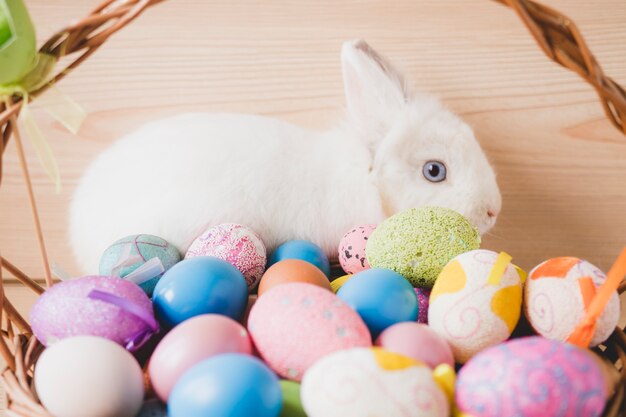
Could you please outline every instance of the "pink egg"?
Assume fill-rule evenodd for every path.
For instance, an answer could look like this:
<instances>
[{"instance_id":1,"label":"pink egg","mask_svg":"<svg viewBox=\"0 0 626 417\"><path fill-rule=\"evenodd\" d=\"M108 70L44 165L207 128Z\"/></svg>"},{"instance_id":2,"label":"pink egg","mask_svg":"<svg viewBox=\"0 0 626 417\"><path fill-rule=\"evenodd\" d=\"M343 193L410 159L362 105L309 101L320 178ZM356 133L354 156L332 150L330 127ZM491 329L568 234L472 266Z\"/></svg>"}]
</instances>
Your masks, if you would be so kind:
<instances>
[{"instance_id":1,"label":"pink egg","mask_svg":"<svg viewBox=\"0 0 626 417\"><path fill-rule=\"evenodd\" d=\"M367 328L357 313L330 291L311 284L303 283L286 283L270 290L257 300L252 308L248 321L248 328L258 352L271 368L281 376L288 379L300 381L304 373L312 364L325 355L342 349L371 346L371 337Z\"/></svg>"},{"instance_id":2,"label":"pink egg","mask_svg":"<svg viewBox=\"0 0 626 417\"><path fill-rule=\"evenodd\" d=\"M377 226L370 224L355 227L345 234L341 240L339 246L339 261L344 271L348 274L354 274L370 268L370 266L365 256L365 250L368 238Z\"/></svg>"},{"instance_id":3,"label":"pink egg","mask_svg":"<svg viewBox=\"0 0 626 417\"><path fill-rule=\"evenodd\" d=\"M261 239L256 233L242 225L231 223L224 223L208 229L193 242L185 255L185 259L197 256L213 256L227 261L233 265L243 274L250 290L255 287L263 274L267 260L266 248Z\"/></svg>"},{"instance_id":4,"label":"pink egg","mask_svg":"<svg viewBox=\"0 0 626 417\"><path fill-rule=\"evenodd\" d=\"M404 355L425 363L433 369L439 365L444 363L454 367L454 360L452 351L448 343L433 330L424 324L412 322L402 322L389 327L382 332L375 342L376 346L380 346L389 351Z\"/></svg>"},{"instance_id":5,"label":"pink egg","mask_svg":"<svg viewBox=\"0 0 626 417\"><path fill-rule=\"evenodd\" d=\"M207 314L194 317L183 322L170 331L157 346L150 360L148 371L154 391L160 399L166 402L173 387L181 375L194 365L206 359L219 354L228 353L235 353L252 354L252 347L248 332L237 322L225 316L214 314Z\"/></svg>"},{"instance_id":6,"label":"pink egg","mask_svg":"<svg viewBox=\"0 0 626 417\"><path fill-rule=\"evenodd\" d=\"M46 291L40 296L31 310L30 321L34 334L43 345L47 346L59 340L74 336L99 336L113 341L132 351L141 346L158 328L154 315L151 301L139 286L129 281L117 277L101 276L88 276L58 283Z\"/></svg>"}]
</instances>

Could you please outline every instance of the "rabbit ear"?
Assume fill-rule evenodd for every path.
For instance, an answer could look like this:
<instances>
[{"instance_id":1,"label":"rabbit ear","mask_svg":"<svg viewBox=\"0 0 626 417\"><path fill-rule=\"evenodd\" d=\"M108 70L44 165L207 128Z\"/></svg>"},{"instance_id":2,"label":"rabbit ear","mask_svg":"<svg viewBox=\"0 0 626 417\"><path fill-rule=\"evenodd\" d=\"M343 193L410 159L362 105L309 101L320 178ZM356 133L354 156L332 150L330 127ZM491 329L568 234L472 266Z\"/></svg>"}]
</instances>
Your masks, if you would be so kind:
<instances>
[{"instance_id":1,"label":"rabbit ear","mask_svg":"<svg viewBox=\"0 0 626 417\"><path fill-rule=\"evenodd\" d=\"M372 127L372 124L379 125L390 121L407 100L409 95L404 78L391 64L376 52L372 47L362 40L344 42L342 49L342 65L347 106L348 112L353 122L358 126L364 128Z\"/></svg>"}]
</instances>

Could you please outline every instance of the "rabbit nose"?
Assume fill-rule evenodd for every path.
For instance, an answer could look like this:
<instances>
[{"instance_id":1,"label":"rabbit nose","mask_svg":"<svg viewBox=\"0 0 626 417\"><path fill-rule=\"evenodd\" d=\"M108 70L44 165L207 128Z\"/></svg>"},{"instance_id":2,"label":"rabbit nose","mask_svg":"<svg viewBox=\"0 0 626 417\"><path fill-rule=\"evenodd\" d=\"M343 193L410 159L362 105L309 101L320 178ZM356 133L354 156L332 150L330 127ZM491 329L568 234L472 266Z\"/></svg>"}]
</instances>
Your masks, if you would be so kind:
<instances>
[{"instance_id":1,"label":"rabbit nose","mask_svg":"<svg viewBox=\"0 0 626 417\"><path fill-rule=\"evenodd\" d=\"M497 217L498 213L498 211L496 210L488 209L487 211L487 215L489 218L493 218Z\"/></svg>"}]
</instances>

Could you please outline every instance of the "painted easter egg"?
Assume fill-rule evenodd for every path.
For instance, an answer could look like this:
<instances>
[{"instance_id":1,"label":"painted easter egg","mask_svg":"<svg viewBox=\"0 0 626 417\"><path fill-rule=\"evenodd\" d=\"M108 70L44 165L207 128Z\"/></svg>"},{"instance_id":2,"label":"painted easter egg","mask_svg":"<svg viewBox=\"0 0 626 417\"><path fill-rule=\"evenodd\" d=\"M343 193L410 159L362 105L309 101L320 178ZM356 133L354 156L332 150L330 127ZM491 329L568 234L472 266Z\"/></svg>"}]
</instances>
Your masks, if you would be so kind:
<instances>
[{"instance_id":1,"label":"painted easter egg","mask_svg":"<svg viewBox=\"0 0 626 417\"><path fill-rule=\"evenodd\" d=\"M332 352L353 347L371 347L371 338L367 328L357 313L330 291L307 283L288 283L274 288L258 299L251 310L248 322L248 329L258 352L272 369L284 378L299 381L304 373L315 361Z\"/></svg>"},{"instance_id":2,"label":"painted easter egg","mask_svg":"<svg viewBox=\"0 0 626 417\"><path fill-rule=\"evenodd\" d=\"M266 248L260 237L252 230L242 225L233 223L225 223L210 228L196 238L187 251L185 258L191 258L197 256L213 256L231 263L243 274L249 289L255 288L264 272L267 261L267 255Z\"/></svg>"},{"instance_id":3,"label":"painted easter egg","mask_svg":"<svg viewBox=\"0 0 626 417\"><path fill-rule=\"evenodd\" d=\"M167 401L172 388L183 373L198 363L208 358L225 353L233 353L252 354L252 348L251 341L246 330L240 324L225 316L214 314L207 314L194 317L184 321L173 329L163 338L154 351L149 363L149 374L153 389L161 400Z\"/></svg>"},{"instance_id":4,"label":"painted easter egg","mask_svg":"<svg viewBox=\"0 0 626 417\"><path fill-rule=\"evenodd\" d=\"M198 416L225 417L279 417L282 405L282 394L278 379L272 371L258 359L248 355L231 353L216 356L199 363L187 371L176 384L171 394L168 403L168 416L173 417L194 417Z\"/></svg>"},{"instance_id":5,"label":"painted easter egg","mask_svg":"<svg viewBox=\"0 0 626 417\"><path fill-rule=\"evenodd\" d=\"M479 248L481 240L478 232L465 217L450 209L439 207L423 207L410 209L392 216L381 223L371 235L366 246L366 255L371 267L390 269L402 275L416 287L431 288L442 269L451 259L462 253Z\"/></svg>"},{"instance_id":6,"label":"painted easter egg","mask_svg":"<svg viewBox=\"0 0 626 417\"><path fill-rule=\"evenodd\" d=\"M404 356L378 348L356 348L336 352L321 359L306 372L302 381L301 390L302 403L308 417L353 417L374 416L397 417L447 417L449 413L449 404L446 395L433 377L433 371L426 365Z\"/></svg>"},{"instance_id":7,"label":"painted easter egg","mask_svg":"<svg viewBox=\"0 0 626 417\"><path fill-rule=\"evenodd\" d=\"M418 314L418 307L416 295L412 286L399 274L387 269L375 268L357 273L338 290L337 296L343 300L359 314L367 326L374 339L385 329L394 324L405 321L416 321Z\"/></svg>"},{"instance_id":8,"label":"painted easter egg","mask_svg":"<svg viewBox=\"0 0 626 417\"><path fill-rule=\"evenodd\" d=\"M22 0L0 1L0 85L18 82L37 64L37 59L36 36L33 24L27 9Z\"/></svg>"},{"instance_id":9,"label":"painted easter egg","mask_svg":"<svg viewBox=\"0 0 626 417\"><path fill-rule=\"evenodd\" d=\"M459 372L456 388L456 400L459 410L474 417L540 417L551 416L572 417L580 416L597 417L601 415L606 402L608 391L604 377L597 361L587 352L572 345L535 336L515 339L483 351L471 359Z\"/></svg>"},{"instance_id":10,"label":"painted easter egg","mask_svg":"<svg viewBox=\"0 0 626 417\"><path fill-rule=\"evenodd\" d=\"M331 282L331 288L334 293L337 293L339 290L353 275L349 274L337 278L332 281Z\"/></svg>"},{"instance_id":11,"label":"painted easter egg","mask_svg":"<svg viewBox=\"0 0 626 417\"><path fill-rule=\"evenodd\" d=\"M37 393L42 403L51 414L57 417L83 417L88 416L111 417L135 417L142 404L144 393L143 377L141 369L131 354L118 345L106 339L90 336L79 336L65 339L44 350L36 364L34 380Z\"/></svg>"},{"instance_id":12,"label":"painted easter egg","mask_svg":"<svg viewBox=\"0 0 626 417\"><path fill-rule=\"evenodd\" d=\"M48 346L62 339L74 336L99 336L113 341L133 351L139 348L158 328L153 312L152 303L140 287L135 284L116 277L98 276L89 276L61 282L46 290L36 301L31 311L30 321L34 334L43 345Z\"/></svg>"},{"instance_id":13,"label":"painted easter egg","mask_svg":"<svg viewBox=\"0 0 626 417\"><path fill-rule=\"evenodd\" d=\"M310 263L299 259L286 259L272 265L264 274L259 285L258 294L260 296L270 289L283 284L291 282L304 282L319 286L326 289L331 290L331 284L327 277L321 270Z\"/></svg>"},{"instance_id":14,"label":"painted easter egg","mask_svg":"<svg viewBox=\"0 0 626 417\"><path fill-rule=\"evenodd\" d=\"M452 351L445 339L428 326L424 324L413 322L402 322L394 325L384 330L376 340L375 345L383 348L388 351L397 353L414 359L417 361L422 362L434 369L441 364L447 364L452 367L454 366L454 359Z\"/></svg>"},{"instance_id":15,"label":"painted easter egg","mask_svg":"<svg viewBox=\"0 0 626 417\"><path fill-rule=\"evenodd\" d=\"M574 257L561 257L548 260L535 267L530 273L525 286L525 300L524 309L526 317L534 329L544 337L555 340L566 341L581 321L585 315L586 309L595 295L598 287L604 283L606 276L600 269L588 262ZM596 327L590 346L595 346L603 342L610 336L619 320L620 310L620 301L616 291L610 298L608 303L596 322Z\"/></svg>"},{"instance_id":16,"label":"painted easter egg","mask_svg":"<svg viewBox=\"0 0 626 417\"><path fill-rule=\"evenodd\" d=\"M281 412L280 417L307 417L302 405L300 390L300 384L296 382L288 380L281 380L280 384L283 396L283 406Z\"/></svg>"},{"instance_id":17,"label":"painted easter egg","mask_svg":"<svg viewBox=\"0 0 626 417\"><path fill-rule=\"evenodd\" d=\"M417 322L420 323L428 324L428 314L429 302L431 290L423 288L414 288L417 297L418 303L418 315Z\"/></svg>"},{"instance_id":18,"label":"painted easter egg","mask_svg":"<svg viewBox=\"0 0 626 417\"><path fill-rule=\"evenodd\" d=\"M115 242L105 250L100 260L99 271L100 275L115 276L124 278L153 258L159 258L165 272L182 259L178 249L160 237L146 234L140 234L127 236ZM163 274L161 273L141 281L132 280L137 284L145 291L148 296L152 295L154 288Z\"/></svg>"},{"instance_id":19,"label":"painted easter egg","mask_svg":"<svg viewBox=\"0 0 626 417\"><path fill-rule=\"evenodd\" d=\"M246 309L248 298L248 288L245 280L240 271L227 261L212 257L198 256L181 261L165 273L154 289L153 300L156 316L164 326L171 328L187 319L203 314L222 314L236 320L241 319Z\"/></svg>"},{"instance_id":20,"label":"painted easter egg","mask_svg":"<svg viewBox=\"0 0 626 417\"><path fill-rule=\"evenodd\" d=\"M366 245L370 235L375 230L376 225L369 224L355 227L345 234L340 241L338 252L338 259L343 270L348 274L354 274L370 268L370 266L366 258Z\"/></svg>"},{"instance_id":21,"label":"painted easter egg","mask_svg":"<svg viewBox=\"0 0 626 417\"><path fill-rule=\"evenodd\" d=\"M330 263L324 251L317 245L311 242L302 240L292 240L284 243L277 247L270 257L269 262L270 266L277 262L287 259L298 259L303 260L312 264L319 268L326 276L330 276Z\"/></svg>"},{"instance_id":22,"label":"painted easter egg","mask_svg":"<svg viewBox=\"0 0 626 417\"><path fill-rule=\"evenodd\" d=\"M458 256L448 263L442 271L431 292L429 310L429 326L437 332L450 344L457 362L464 363L477 352L506 340L511 334L516 326L521 313L523 272L510 263L511 257L504 253L499 254L488 250L475 250Z\"/></svg>"}]
</instances>

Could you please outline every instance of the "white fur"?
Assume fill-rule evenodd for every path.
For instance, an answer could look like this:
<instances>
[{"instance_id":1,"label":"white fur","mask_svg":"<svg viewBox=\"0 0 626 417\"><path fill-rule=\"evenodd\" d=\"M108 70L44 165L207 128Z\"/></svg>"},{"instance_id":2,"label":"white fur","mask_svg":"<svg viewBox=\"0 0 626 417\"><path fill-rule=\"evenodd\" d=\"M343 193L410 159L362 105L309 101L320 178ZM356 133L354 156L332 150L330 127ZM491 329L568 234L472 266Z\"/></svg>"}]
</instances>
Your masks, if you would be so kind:
<instances>
[{"instance_id":1,"label":"white fur","mask_svg":"<svg viewBox=\"0 0 626 417\"><path fill-rule=\"evenodd\" d=\"M494 173L469 127L447 110L432 96L410 94L401 75L363 41L346 42L341 51L347 102L348 120L339 127L325 132L312 132L275 119L249 115L225 114L187 114L150 123L120 140L99 156L86 171L75 193L70 212L70 234L75 254L84 273L97 273L99 258L106 247L123 236L140 233L157 235L176 245L183 254L194 239L207 227L224 222L237 222L248 226L260 234L270 251L285 240L304 239L317 243L334 259L341 235L354 225L380 222L387 216L407 208L428 205L445 206L459 211L484 233L493 226L501 201ZM422 167L427 160L441 160L448 166L448 178L442 183L430 183L422 176Z\"/></svg>"}]
</instances>

